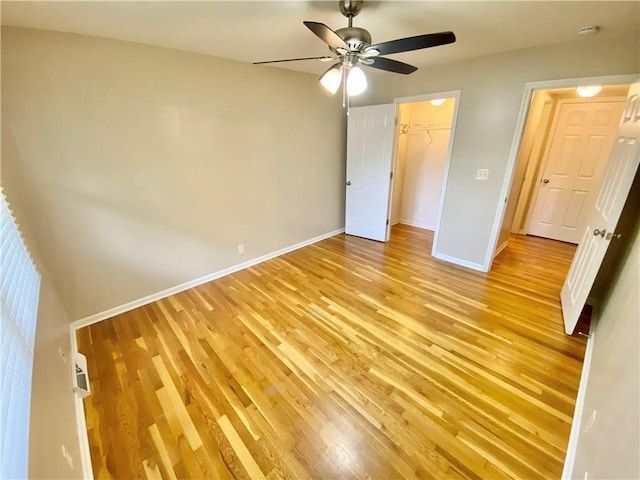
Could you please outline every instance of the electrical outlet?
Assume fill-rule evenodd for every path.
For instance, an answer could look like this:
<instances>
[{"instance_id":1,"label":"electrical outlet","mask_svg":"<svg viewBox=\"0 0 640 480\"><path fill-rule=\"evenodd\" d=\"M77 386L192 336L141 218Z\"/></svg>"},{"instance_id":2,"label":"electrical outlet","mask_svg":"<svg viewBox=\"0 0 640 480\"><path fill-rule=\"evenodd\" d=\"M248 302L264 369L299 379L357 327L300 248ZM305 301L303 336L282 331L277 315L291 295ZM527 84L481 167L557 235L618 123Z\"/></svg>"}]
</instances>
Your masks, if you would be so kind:
<instances>
[{"instance_id":1,"label":"electrical outlet","mask_svg":"<svg viewBox=\"0 0 640 480\"><path fill-rule=\"evenodd\" d=\"M488 179L489 171L488 169L477 169L476 175L476 179L479 180L486 180Z\"/></svg>"},{"instance_id":2,"label":"electrical outlet","mask_svg":"<svg viewBox=\"0 0 640 480\"><path fill-rule=\"evenodd\" d=\"M62 360L65 365L67 362L66 355L62 347L60 345L58 348L58 353Z\"/></svg>"},{"instance_id":3,"label":"electrical outlet","mask_svg":"<svg viewBox=\"0 0 640 480\"><path fill-rule=\"evenodd\" d=\"M243 244L239 244L238 247L238 252L241 254L243 254L245 250L244 251L244 246Z\"/></svg>"}]
</instances>

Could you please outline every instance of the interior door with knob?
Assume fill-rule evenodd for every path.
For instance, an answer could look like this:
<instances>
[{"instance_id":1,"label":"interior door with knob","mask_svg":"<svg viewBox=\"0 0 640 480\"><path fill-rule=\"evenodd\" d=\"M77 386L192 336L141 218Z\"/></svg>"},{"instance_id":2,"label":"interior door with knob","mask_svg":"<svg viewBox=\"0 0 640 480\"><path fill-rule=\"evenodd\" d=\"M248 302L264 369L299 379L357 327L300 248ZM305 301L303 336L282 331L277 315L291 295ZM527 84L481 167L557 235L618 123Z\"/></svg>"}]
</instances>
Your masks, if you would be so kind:
<instances>
[{"instance_id":1,"label":"interior door with knob","mask_svg":"<svg viewBox=\"0 0 640 480\"><path fill-rule=\"evenodd\" d=\"M620 215L640 162L639 144L640 140L640 83L636 83L631 86L624 112L602 184L581 239L561 292L562 309L566 334L571 334L574 330L606 252L611 242L617 240L615 231Z\"/></svg>"},{"instance_id":2,"label":"interior door with knob","mask_svg":"<svg viewBox=\"0 0 640 480\"><path fill-rule=\"evenodd\" d=\"M396 104L391 104L378 105L350 108L348 122L346 184L345 233L374 240L386 242L389 237L389 211L391 187L391 177L395 132L395 122Z\"/></svg>"},{"instance_id":3,"label":"interior door with knob","mask_svg":"<svg viewBox=\"0 0 640 480\"><path fill-rule=\"evenodd\" d=\"M527 230L527 234L573 243L579 243L586 222L598 192L616 136L617 129L625 104L624 99L612 98L598 101L587 101L583 99L559 100L551 131L550 139L544 155L544 168L537 190Z\"/></svg>"}]
</instances>

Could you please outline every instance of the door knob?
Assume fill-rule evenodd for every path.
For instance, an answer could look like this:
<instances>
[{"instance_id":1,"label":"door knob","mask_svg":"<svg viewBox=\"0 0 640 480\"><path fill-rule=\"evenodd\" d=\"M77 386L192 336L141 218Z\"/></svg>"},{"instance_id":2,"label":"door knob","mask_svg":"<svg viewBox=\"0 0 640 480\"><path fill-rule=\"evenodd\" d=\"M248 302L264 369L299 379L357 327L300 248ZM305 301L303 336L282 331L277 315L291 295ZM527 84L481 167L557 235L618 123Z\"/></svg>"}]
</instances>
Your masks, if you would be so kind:
<instances>
[{"instance_id":1,"label":"door knob","mask_svg":"<svg viewBox=\"0 0 640 480\"><path fill-rule=\"evenodd\" d=\"M351 184L350 180L349 182L348 180L346 183L347 186L350 186Z\"/></svg>"},{"instance_id":2,"label":"door knob","mask_svg":"<svg viewBox=\"0 0 640 480\"><path fill-rule=\"evenodd\" d=\"M594 233L594 236L600 236L604 238L606 233L606 229L601 230L597 229L595 229L593 233Z\"/></svg>"},{"instance_id":3,"label":"door knob","mask_svg":"<svg viewBox=\"0 0 640 480\"><path fill-rule=\"evenodd\" d=\"M548 184L549 183L549 179L545 178L544 180L543 178L543 183L546 184Z\"/></svg>"},{"instance_id":4,"label":"door knob","mask_svg":"<svg viewBox=\"0 0 640 480\"><path fill-rule=\"evenodd\" d=\"M619 239L621 238L621 234L619 233L608 232L606 235L605 239L609 240L614 239Z\"/></svg>"}]
</instances>

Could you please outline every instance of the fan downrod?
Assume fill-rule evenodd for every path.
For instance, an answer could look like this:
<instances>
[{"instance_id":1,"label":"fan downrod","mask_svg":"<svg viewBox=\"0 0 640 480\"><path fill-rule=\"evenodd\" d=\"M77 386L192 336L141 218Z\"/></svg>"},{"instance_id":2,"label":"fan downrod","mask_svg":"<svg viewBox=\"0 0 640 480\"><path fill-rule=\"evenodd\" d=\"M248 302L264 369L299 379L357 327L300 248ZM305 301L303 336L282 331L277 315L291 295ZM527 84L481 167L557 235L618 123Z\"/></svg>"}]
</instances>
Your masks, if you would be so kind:
<instances>
[{"instance_id":1,"label":"fan downrod","mask_svg":"<svg viewBox=\"0 0 640 480\"><path fill-rule=\"evenodd\" d=\"M362 28L353 27L353 17L357 16L361 11L364 2L361 0L340 0L339 5L341 14L348 18L348 27L337 29L336 32L347 44L351 50L359 51L371 44L371 36L368 31Z\"/></svg>"}]
</instances>

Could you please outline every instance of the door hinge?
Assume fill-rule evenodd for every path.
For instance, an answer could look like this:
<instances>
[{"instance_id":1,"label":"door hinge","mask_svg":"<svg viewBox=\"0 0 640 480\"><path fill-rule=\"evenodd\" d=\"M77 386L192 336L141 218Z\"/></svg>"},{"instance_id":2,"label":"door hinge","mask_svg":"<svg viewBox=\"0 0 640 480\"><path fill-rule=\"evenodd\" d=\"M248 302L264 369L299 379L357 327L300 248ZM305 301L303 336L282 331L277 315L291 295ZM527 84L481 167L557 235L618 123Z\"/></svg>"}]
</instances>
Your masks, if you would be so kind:
<instances>
[{"instance_id":1,"label":"door hinge","mask_svg":"<svg viewBox=\"0 0 640 480\"><path fill-rule=\"evenodd\" d=\"M398 125L398 117L395 117L394 120L394 125Z\"/></svg>"},{"instance_id":2,"label":"door hinge","mask_svg":"<svg viewBox=\"0 0 640 480\"><path fill-rule=\"evenodd\" d=\"M386 225L388 226L390 222L388 218L386 221Z\"/></svg>"},{"instance_id":3,"label":"door hinge","mask_svg":"<svg viewBox=\"0 0 640 480\"><path fill-rule=\"evenodd\" d=\"M394 173L392 172L390 172L390 179L393 179Z\"/></svg>"}]
</instances>

